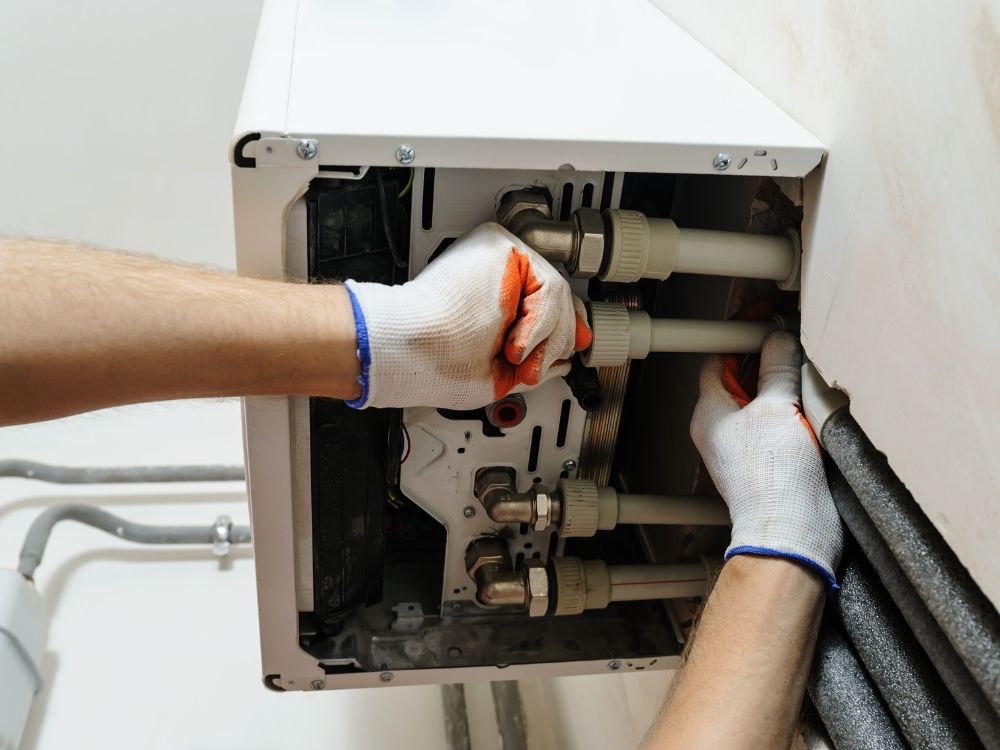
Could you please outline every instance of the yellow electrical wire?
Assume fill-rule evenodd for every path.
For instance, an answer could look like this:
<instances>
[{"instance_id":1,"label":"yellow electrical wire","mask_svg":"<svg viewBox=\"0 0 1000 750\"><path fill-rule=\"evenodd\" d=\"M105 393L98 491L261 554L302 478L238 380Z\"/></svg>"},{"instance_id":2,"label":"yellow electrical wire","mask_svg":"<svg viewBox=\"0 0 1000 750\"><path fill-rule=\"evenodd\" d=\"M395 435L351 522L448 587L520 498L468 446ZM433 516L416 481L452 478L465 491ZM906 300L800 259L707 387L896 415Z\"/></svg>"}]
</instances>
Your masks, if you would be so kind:
<instances>
[{"instance_id":1,"label":"yellow electrical wire","mask_svg":"<svg viewBox=\"0 0 1000 750\"><path fill-rule=\"evenodd\" d=\"M415 172L415 168L410 168L408 181L403 188L398 194L397 198L402 198L409 192L412 187L414 179Z\"/></svg>"}]
</instances>

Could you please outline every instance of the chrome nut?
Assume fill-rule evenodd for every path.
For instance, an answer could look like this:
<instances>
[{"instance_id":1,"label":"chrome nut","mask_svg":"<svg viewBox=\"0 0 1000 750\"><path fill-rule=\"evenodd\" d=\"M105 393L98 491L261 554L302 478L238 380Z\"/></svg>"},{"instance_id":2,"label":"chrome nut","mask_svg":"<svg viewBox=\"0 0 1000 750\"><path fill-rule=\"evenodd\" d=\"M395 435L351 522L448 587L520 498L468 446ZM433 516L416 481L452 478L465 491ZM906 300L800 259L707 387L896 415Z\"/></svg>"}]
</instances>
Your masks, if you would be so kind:
<instances>
[{"instance_id":1,"label":"chrome nut","mask_svg":"<svg viewBox=\"0 0 1000 750\"><path fill-rule=\"evenodd\" d=\"M551 524L552 508L552 504L551 494L543 487L536 485L533 489L534 496L535 518L533 525L533 529L537 532L543 531Z\"/></svg>"},{"instance_id":2,"label":"chrome nut","mask_svg":"<svg viewBox=\"0 0 1000 750\"><path fill-rule=\"evenodd\" d=\"M526 571L528 590L528 614L532 617L538 617L545 616L549 607L549 583L547 571L542 563L536 560L526 562Z\"/></svg>"},{"instance_id":3,"label":"chrome nut","mask_svg":"<svg viewBox=\"0 0 1000 750\"><path fill-rule=\"evenodd\" d=\"M574 214L574 232L576 243L576 256L567 269L573 278L592 278L600 272L604 259L605 247L604 224L600 211L590 208L580 208Z\"/></svg>"},{"instance_id":4,"label":"chrome nut","mask_svg":"<svg viewBox=\"0 0 1000 750\"><path fill-rule=\"evenodd\" d=\"M540 212L546 219L551 219L552 215L548 200L544 194L538 192L526 190L514 190L505 194L498 205L496 214L498 223L506 227L515 216L523 211L532 210Z\"/></svg>"},{"instance_id":5,"label":"chrome nut","mask_svg":"<svg viewBox=\"0 0 1000 750\"><path fill-rule=\"evenodd\" d=\"M509 555L507 544L502 540L496 537L483 537L472 542L467 549L465 561L468 575L475 580L477 571L486 566L496 566L502 568L509 568Z\"/></svg>"}]
</instances>

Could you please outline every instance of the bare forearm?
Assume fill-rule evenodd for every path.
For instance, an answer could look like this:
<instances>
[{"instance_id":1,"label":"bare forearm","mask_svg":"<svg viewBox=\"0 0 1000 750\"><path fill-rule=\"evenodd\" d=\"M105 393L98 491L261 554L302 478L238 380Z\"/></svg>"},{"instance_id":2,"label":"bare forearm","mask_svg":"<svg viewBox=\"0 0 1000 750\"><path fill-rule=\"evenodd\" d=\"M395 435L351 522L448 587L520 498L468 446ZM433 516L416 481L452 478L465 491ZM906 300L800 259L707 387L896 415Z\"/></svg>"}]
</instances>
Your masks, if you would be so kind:
<instances>
[{"instance_id":1,"label":"bare forearm","mask_svg":"<svg viewBox=\"0 0 1000 750\"><path fill-rule=\"evenodd\" d=\"M740 555L730 560L725 566L708 601L690 647L687 662L678 677L679 681L649 736L646 747L653 750L729 747L734 748L776 748L789 747L800 708L824 599L824 581L800 565L783 559Z\"/></svg>"},{"instance_id":2,"label":"bare forearm","mask_svg":"<svg viewBox=\"0 0 1000 750\"><path fill-rule=\"evenodd\" d=\"M30 422L113 405L166 399L242 395L325 395L342 398L358 396L353 313L345 290L335 286L308 286L242 278L224 273L90 248L13 239L0 239L0 275L5 281L0 310L0 424Z\"/></svg>"}]
</instances>

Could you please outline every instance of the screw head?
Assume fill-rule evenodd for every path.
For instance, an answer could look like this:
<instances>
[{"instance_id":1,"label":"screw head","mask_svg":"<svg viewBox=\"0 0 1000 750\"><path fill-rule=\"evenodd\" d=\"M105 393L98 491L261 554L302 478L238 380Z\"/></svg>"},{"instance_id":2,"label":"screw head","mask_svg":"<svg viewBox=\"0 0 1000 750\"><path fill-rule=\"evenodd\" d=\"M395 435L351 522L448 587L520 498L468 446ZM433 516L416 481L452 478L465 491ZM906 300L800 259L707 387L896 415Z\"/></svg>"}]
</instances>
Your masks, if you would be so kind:
<instances>
[{"instance_id":1,"label":"screw head","mask_svg":"<svg viewBox=\"0 0 1000 750\"><path fill-rule=\"evenodd\" d=\"M563 469L567 472L572 472L576 470L577 466L577 462L574 458L569 458L564 461L563 465Z\"/></svg>"},{"instance_id":2,"label":"screw head","mask_svg":"<svg viewBox=\"0 0 1000 750\"><path fill-rule=\"evenodd\" d=\"M621 665L619 660L613 660L608 663L608 668L613 671L618 670Z\"/></svg>"},{"instance_id":3,"label":"screw head","mask_svg":"<svg viewBox=\"0 0 1000 750\"><path fill-rule=\"evenodd\" d=\"M315 141L307 139L303 139L298 141L296 148L297 155L304 160L312 160L317 154L317 145Z\"/></svg>"},{"instance_id":4,"label":"screw head","mask_svg":"<svg viewBox=\"0 0 1000 750\"><path fill-rule=\"evenodd\" d=\"M385 683L391 682L394 678L394 674L391 672L387 671L380 674L380 680Z\"/></svg>"},{"instance_id":5,"label":"screw head","mask_svg":"<svg viewBox=\"0 0 1000 750\"><path fill-rule=\"evenodd\" d=\"M455 601L450 604L450 608L452 611L457 613L462 611L462 603L458 601Z\"/></svg>"},{"instance_id":6,"label":"screw head","mask_svg":"<svg viewBox=\"0 0 1000 750\"><path fill-rule=\"evenodd\" d=\"M472 506L466 506L463 510L463 514L465 518L473 518L476 514L476 509Z\"/></svg>"},{"instance_id":7,"label":"screw head","mask_svg":"<svg viewBox=\"0 0 1000 750\"><path fill-rule=\"evenodd\" d=\"M415 151L412 146L405 144L400 144L395 151L395 155L398 162L405 165L411 164L415 158Z\"/></svg>"},{"instance_id":8,"label":"screw head","mask_svg":"<svg viewBox=\"0 0 1000 750\"><path fill-rule=\"evenodd\" d=\"M317 679L318 680L314 680L310 683L310 687L314 690L323 690L325 687L325 681Z\"/></svg>"},{"instance_id":9,"label":"screw head","mask_svg":"<svg viewBox=\"0 0 1000 750\"><path fill-rule=\"evenodd\" d=\"M716 154L713 160L713 166L716 171L725 171L731 165L731 155L721 152Z\"/></svg>"}]
</instances>

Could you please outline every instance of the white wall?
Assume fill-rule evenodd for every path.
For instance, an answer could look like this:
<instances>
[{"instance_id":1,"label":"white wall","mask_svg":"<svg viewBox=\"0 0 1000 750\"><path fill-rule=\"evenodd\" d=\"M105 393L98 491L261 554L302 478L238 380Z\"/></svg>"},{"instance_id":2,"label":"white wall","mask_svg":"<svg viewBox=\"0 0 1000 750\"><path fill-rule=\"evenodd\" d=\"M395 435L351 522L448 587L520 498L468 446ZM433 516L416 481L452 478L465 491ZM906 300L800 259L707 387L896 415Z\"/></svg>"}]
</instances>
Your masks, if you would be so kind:
<instances>
[{"instance_id":1,"label":"white wall","mask_svg":"<svg viewBox=\"0 0 1000 750\"><path fill-rule=\"evenodd\" d=\"M260 7L260 0L174 0L162 3L91 0L75 2L0 2L0 232L76 240L229 267L234 265L229 174L226 155ZM22 747L33 750L79 747L171 749L379 748L441 748L444 742L440 695L437 687L313 694L275 694L261 687L252 558L243 550L222 566L204 549L137 547L85 528L66 523L55 531L37 579L53 622L45 668L47 687L35 703ZM0 430L0 456L80 464L242 462L239 408L234 400L117 409L44 424ZM249 519L242 485L100 490L100 505L137 520L154 523L207 523L224 511L243 524ZM13 568L27 525L42 509L86 492L22 480L0 480L0 566Z\"/></svg>"},{"instance_id":2,"label":"white wall","mask_svg":"<svg viewBox=\"0 0 1000 750\"><path fill-rule=\"evenodd\" d=\"M804 347L829 382L849 392L853 414L994 603L1000 606L1000 567L996 563L995 542L1000 521L1000 455L995 442L1000 428L1000 336L996 335L1000 294L1000 56L1000 4L995 0L961 3L843 0L815 3L787 0L687 2L683 0L654 0L660 8L824 142L830 153L825 165L807 180L802 309Z\"/></svg>"}]
</instances>

